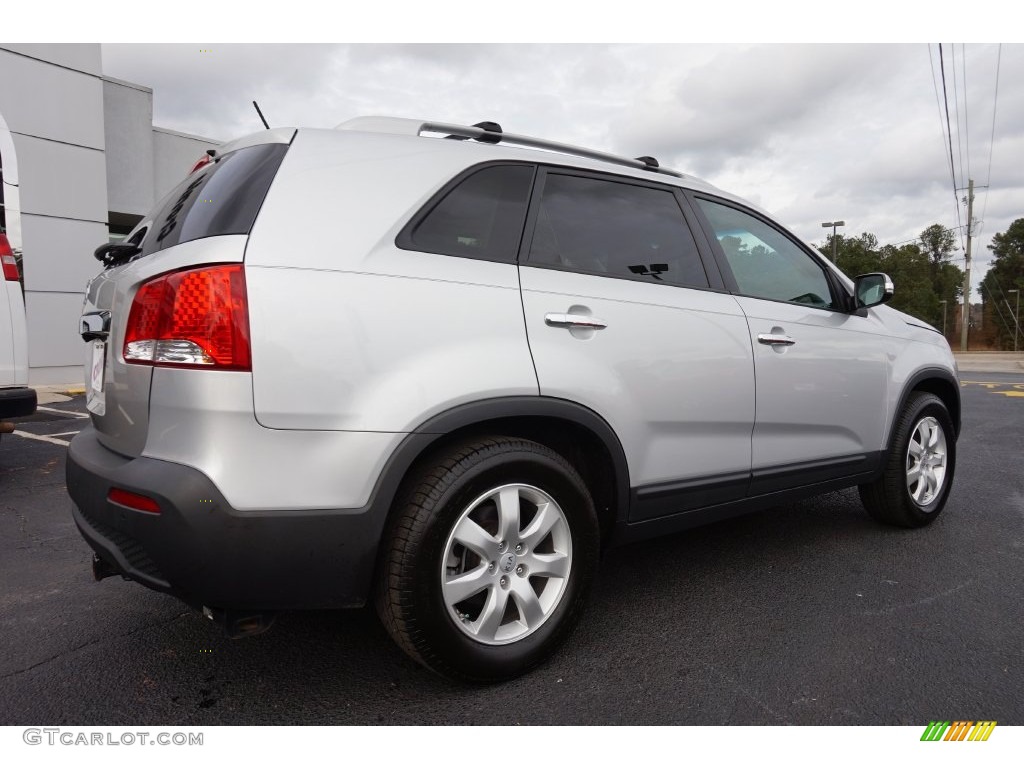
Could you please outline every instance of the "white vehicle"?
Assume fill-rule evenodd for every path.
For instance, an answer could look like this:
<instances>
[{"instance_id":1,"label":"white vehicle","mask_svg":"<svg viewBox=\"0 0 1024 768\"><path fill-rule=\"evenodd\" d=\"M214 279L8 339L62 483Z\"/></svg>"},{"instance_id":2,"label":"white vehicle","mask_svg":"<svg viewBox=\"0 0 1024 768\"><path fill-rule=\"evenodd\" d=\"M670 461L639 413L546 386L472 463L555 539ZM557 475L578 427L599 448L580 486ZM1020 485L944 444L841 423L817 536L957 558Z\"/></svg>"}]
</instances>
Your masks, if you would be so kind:
<instances>
[{"instance_id":1,"label":"white vehicle","mask_svg":"<svg viewBox=\"0 0 1024 768\"><path fill-rule=\"evenodd\" d=\"M11 432L15 426L5 419L30 415L35 412L37 400L35 391L27 386L28 377L27 335L24 303L16 260L6 235L0 232L0 263L2 267L2 280L0 284L0 433Z\"/></svg>"},{"instance_id":2,"label":"white vehicle","mask_svg":"<svg viewBox=\"0 0 1024 768\"><path fill-rule=\"evenodd\" d=\"M952 486L961 409L953 355L940 332L886 305L894 287L882 273L850 279L766 214L705 182L661 167L652 157L627 158L504 132L493 122L471 126L365 117L332 130L276 128L222 146L154 208L123 243L96 250L107 268L91 282L81 323L92 425L70 441L67 470L76 523L94 550L96 578L119 574L198 606L235 636L263 630L277 610L359 606L374 599L392 638L418 661L443 674L476 681L508 678L539 664L566 636L578 615L604 548L855 485L870 513L884 523L917 528L937 518Z\"/></svg>"}]
</instances>

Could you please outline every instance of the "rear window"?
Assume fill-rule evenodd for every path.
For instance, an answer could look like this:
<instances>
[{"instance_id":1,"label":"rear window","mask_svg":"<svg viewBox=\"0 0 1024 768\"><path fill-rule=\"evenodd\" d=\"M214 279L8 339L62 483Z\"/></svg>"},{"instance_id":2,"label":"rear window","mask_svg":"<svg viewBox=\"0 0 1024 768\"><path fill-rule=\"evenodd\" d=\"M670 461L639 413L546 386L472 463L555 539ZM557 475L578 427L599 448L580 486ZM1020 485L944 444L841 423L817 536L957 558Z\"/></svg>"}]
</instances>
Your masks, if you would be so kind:
<instances>
[{"instance_id":1,"label":"rear window","mask_svg":"<svg viewBox=\"0 0 1024 768\"><path fill-rule=\"evenodd\" d=\"M212 236L249 233L273 179L289 145L274 143L247 147L230 153L185 179L177 188L161 201L142 244L142 256L182 243Z\"/></svg>"}]
</instances>

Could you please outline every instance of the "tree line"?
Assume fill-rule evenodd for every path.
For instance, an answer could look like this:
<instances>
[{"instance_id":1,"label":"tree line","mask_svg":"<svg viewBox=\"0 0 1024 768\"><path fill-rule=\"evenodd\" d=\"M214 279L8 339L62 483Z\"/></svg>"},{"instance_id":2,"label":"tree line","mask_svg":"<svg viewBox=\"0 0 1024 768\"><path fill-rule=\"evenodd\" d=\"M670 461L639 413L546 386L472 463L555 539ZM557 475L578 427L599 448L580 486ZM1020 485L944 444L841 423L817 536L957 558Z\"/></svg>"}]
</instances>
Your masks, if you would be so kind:
<instances>
[{"instance_id":1,"label":"tree line","mask_svg":"<svg viewBox=\"0 0 1024 768\"><path fill-rule=\"evenodd\" d=\"M956 306L962 295L963 271L950 261L957 249L955 233L939 224L933 224L921 232L917 241L898 245L879 245L878 238L867 231L856 237L835 235L836 265L850 277L873 272L884 272L891 277L896 288L891 306L926 322L941 330L945 323L947 335L953 335ZM830 260L833 252L833 236L829 235L819 250Z\"/></svg>"},{"instance_id":2,"label":"tree line","mask_svg":"<svg viewBox=\"0 0 1024 768\"><path fill-rule=\"evenodd\" d=\"M984 336L992 345L1002 349L1014 349L1014 329L1019 319L1017 313L1022 305L1020 292L1024 292L1024 217L1014 221L1005 232L996 234L988 248L994 255L993 261L981 284L981 292L984 305ZM1024 348L1024 324L1017 331L1018 350Z\"/></svg>"},{"instance_id":3,"label":"tree line","mask_svg":"<svg viewBox=\"0 0 1024 768\"><path fill-rule=\"evenodd\" d=\"M850 277L875 271L887 273L893 280L896 290L891 305L942 330L952 339L958 331L956 307L962 297L963 271L952 261L958 248L955 233L939 224L933 224L921 232L916 242L880 246L876 236L867 231L856 237L836 235L837 265ZM1017 313L1022 305L1020 292L1024 292L1024 217L1014 221L1005 232L997 233L987 247L994 257L981 283L980 296L972 292L972 297L981 301L984 307L979 322L971 326L971 342L997 349L1013 349ZM831 234L818 249L828 258L832 257L833 239ZM1018 349L1024 349L1024 325L1020 325L1017 338Z\"/></svg>"}]
</instances>

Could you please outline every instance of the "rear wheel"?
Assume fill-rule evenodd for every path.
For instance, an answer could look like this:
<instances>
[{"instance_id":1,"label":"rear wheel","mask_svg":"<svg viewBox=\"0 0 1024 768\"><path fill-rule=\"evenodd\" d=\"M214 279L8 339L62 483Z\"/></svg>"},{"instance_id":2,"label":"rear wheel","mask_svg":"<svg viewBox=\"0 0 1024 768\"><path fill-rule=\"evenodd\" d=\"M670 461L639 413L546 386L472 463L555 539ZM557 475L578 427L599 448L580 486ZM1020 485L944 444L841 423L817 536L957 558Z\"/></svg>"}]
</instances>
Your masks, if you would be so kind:
<instances>
[{"instance_id":1,"label":"rear wheel","mask_svg":"<svg viewBox=\"0 0 1024 768\"><path fill-rule=\"evenodd\" d=\"M540 663L564 640L579 616L597 562L598 528L593 503L580 476L564 458L540 444L517 438L492 438L464 444L435 459L409 485L389 529L388 549L377 599L378 612L393 639L416 660L442 675L473 681L494 681L514 677Z\"/></svg>"},{"instance_id":2,"label":"rear wheel","mask_svg":"<svg viewBox=\"0 0 1024 768\"><path fill-rule=\"evenodd\" d=\"M920 527L931 523L944 508L952 485L956 455L956 437L951 418L943 402L934 394L913 391L896 423L890 452L882 475L876 482L859 486L861 499L870 515L881 522L902 527Z\"/></svg>"}]
</instances>

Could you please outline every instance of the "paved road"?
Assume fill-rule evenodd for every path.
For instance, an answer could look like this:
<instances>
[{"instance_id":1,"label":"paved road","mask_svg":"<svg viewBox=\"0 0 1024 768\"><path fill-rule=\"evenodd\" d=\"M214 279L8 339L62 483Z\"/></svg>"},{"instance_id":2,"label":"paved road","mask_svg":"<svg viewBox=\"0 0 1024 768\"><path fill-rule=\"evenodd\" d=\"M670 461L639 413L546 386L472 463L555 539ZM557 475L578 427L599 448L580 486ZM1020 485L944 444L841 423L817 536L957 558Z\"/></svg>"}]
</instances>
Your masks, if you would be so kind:
<instances>
[{"instance_id":1,"label":"paved road","mask_svg":"<svg viewBox=\"0 0 1024 768\"><path fill-rule=\"evenodd\" d=\"M502 687L469 688L444 682L415 665L394 648L371 612L288 614L265 636L227 641L216 628L172 599L119 579L91 582L88 550L70 520L64 486L64 441L83 424L81 398L48 407L18 429L59 442L7 435L0 442L0 724L150 725L259 724L924 724L933 719L995 719L1001 724L1024 724L1024 383L1024 375L965 374L964 397L966 416L955 489L944 515L928 529L911 532L881 528L865 516L854 492L836 493L608 554L584 622L563 650L540 670Z\"/></svg>"}]
</instances>

